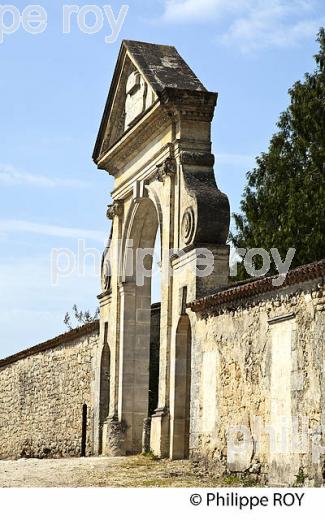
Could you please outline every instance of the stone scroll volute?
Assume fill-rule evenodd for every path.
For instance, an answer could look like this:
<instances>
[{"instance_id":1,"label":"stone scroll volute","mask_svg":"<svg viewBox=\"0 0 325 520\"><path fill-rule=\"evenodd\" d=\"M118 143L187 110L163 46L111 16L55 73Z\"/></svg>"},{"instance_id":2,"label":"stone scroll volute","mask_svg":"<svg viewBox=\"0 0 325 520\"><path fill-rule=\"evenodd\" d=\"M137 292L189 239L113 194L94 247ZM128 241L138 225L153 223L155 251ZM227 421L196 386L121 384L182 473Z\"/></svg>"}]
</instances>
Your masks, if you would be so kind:
<instances>
[{"instance_id":1,"label":"stone scroll volute","mask_svg":"<svg viewBox=\"0 0 325 520\"><path fill-rule=\"evenodd\" d=\"M184 151L180 154L181 168L183 181L187 195L185 198L181 227L181 234L185 246L197 246L203 244L209 244L222 245L226 244L229 231L230 215L230 209L228 197L218 189L215 179L213 167L214 161L214 155L204 152L188 152ZM191 204L187 203L191 199Z\"/></svg>"}]
</instances>

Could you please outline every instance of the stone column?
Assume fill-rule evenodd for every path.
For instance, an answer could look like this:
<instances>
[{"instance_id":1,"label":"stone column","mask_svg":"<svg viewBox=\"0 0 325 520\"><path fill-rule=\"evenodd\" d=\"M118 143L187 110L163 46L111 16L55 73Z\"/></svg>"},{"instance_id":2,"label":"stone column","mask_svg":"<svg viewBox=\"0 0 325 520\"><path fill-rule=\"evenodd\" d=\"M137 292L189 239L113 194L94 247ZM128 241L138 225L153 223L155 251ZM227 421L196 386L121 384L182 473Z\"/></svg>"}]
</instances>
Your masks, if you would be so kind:
<instances>
[{"instance_id":1,"label":"stone column","mask_svg":"<svg viewBox=\"0 0 325 520\"><path fill-rule=\"evenodd\" d=\"M147 287L137 287L134 281L123 284L120 288L121 305L119 363L118 404L118 421L126 426L125 435L125 453L136 453L141 451L142 445L143 422L148 413L149 369L150 345L150 296L145 295Z\"/></svg>"}]
</instances>

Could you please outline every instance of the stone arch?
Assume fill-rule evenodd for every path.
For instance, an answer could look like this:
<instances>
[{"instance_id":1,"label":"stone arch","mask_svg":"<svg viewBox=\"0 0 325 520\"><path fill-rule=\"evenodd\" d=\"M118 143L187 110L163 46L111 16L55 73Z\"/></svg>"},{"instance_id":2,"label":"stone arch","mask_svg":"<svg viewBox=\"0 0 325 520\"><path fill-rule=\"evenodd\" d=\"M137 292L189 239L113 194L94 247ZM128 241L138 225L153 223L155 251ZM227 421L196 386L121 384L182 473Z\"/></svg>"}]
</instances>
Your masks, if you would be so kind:
<instances>
[{"instance_id":1,"label":"stone arch","mask_svg":"<svg viewBox=\"0 0 325 520\"><path fill-rule=\"evenodd\" d=\"M137 258L135 254L137 249L153 249L158 227L160 224L159 212L156 205L151 198L147 197L134 202L129 211L124 228L124 232L121 245L121 260L122 264L120 268L120 283L136 282L136 270L135 266ZM150 259L146 259L146 268L150 270Z\"/></svg>"},{"instance_id":2,"label":"stone arch","mask_svg":"<svg viewBox=\"0 0 325 520\"><path fill-rule=\"evenodd\" d=\"M104 170L114 177L112 201L107 214L113 221L112 239L108 256L112 269L110 280L104 277L103 292L99 295L101 335L105 321L109 323L109 342L111 349L111 405L110 416L114 420L107 436L121 447L120 453L141 451L143 423L148 414L148 397L149 377L151 278L145 275L141 283L137 283L134 252L138 248L153 248L158 224L161 232L161 258L163 269L161 288L158 404L151 419L150 448L155 454L162 457L188 455L188 414L181 416L180 393L176 380L176 410L175 406L175 375L180 377L180 386L185 384L175 352L189 352L190 336L186 307L191 302L227 285L229 270L229 248L226 244L230 215L228 198L217 187L214 175L214 157L211 151L211 124L218 95L206 89L173 47L126 41L122 45L95 146L93 157L99 169ZM204 278L198 275L202 247L208 250L212 268ZM145 269L151 270L152 260L149 255L144 262ZM128 248L127 240L135 242Z\"/></svg>"},{"instance_id":3,"label":"stone arch","mask_svg":"<svg viewBox=\"0 0 325 520\"><path fill-rule=\"evenodd\" d=\"M172 424L171 447L171 457L175 459L189 458L190 413L191 383L191 372L192 364L191 360L192 342L191 326L189 318L187 314L180 318L177 326L175 342L175 366L174 389L174 397L172 405Z\"/></svg>"},{"instance_id":4,"label":"stone arch","mask_svg":"<svg viewBox=\"0 0 325 520\"><path fill-rule=\"evenodd\" d=\"M138 201L131 207L122 245L122 270L120 288L120 309L121 314L120 343L120 377L118 407L118 415L127 425L125 443L125 452L130 453L140 452L142 445L143 420L148 416L149 402L150 344L151 306L151 280L152 256L148 254L144 256L148 250L153 251L159 222L156 207L150 198L144 198ZM143 266L146 272L141 272Z\"/></svg>"}]
</instances>

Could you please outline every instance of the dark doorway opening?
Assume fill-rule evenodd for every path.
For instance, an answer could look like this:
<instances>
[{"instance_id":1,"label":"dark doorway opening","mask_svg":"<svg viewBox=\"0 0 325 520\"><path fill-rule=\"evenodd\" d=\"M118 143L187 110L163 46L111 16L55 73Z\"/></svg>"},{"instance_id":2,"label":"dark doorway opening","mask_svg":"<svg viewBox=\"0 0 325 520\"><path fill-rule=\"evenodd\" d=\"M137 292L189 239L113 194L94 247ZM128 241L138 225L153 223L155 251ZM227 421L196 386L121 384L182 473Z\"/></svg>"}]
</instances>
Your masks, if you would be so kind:
<instances>
[{"instance_id":1,"label":"dark doorway opening","mask_svg":"<svg viewBox=\"0 0 325 520\"><path fill-rule=\"evenodd\" d=\"M149 377L149 413L148 415L150 418L158 406L159 377L160 344L160 311L161 307L160 303L156 303L151 306L151 319L150 342L150 354Z\"/></svg>"},{"instance_id":2,"label":"dark doorway opening","mask_svg":"<svg viewBox=\"0 0 325 520\"><path fill-rule=\"evenodd\" d=\"M88 413L87 405L85 404L83 405L82 414L82 432L81 451L81 457L85 457L86 456L86 452L87 432L87 411Z\"/></svg>"},{"instance_id":3,"label":"dark doorway opening","mask_svg":"<svg viewBox=\"0 0 325 520\"><path fill-rule=\"evenodd\" d=\"M101 360L100 377L100 404L99 414L100 424L99 447L99 454L102 454L103 450L103 428L104 424L107 419L109 414L110 396L110 349L108 343L108 323L105 323L104 340L104 344L102 352Z\"/></svg>"},{"instance_id":4,"label":"dark doorway opening","mask_svg":"<svg viewBox=\"0 0 325 520\"><path fill-rule=\"evenodd\" d=\"M152 263L151 292L151 305L150 328L150 349L149 372L149 394L148 415L149 419L154 413L158 406L159 382L160 343L160 332L161 310L161 260L162 256L161 247L161 237L160 228L158 224L154 245Z\"/></svg>"}]
</instances>

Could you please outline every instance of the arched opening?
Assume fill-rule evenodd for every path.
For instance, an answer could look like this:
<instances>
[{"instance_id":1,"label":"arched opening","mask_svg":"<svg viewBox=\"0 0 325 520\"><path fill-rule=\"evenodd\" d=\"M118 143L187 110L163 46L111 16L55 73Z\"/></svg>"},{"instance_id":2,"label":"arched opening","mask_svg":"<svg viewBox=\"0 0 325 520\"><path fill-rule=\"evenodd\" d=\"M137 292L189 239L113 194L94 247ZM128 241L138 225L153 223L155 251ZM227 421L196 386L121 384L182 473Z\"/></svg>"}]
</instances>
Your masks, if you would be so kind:
<instances>
[{"instance_id":1,"label":"arched opening","mask_svg":"<svg viewBox=\"0 0 325 520\"><path fill-rule=\"evenodd\" d=\"M152 335L152 280L155 244L158 228L159 219L155 205L149 198L144 198L135 204L132 210L124 243L123 268L123 278L120 293L121 324L120 343L120 356L121 364L120 368L119 403L119 418L127 424L125 444L126 453L136 453L142 450L142 438L144 421L148 416L158 399L158 383L154 378L158 378L157 365L157 341L153 346Z\"/></svg>"},{"instance_id":2,"label":"arched opening","mask_svg":"<svg viewBox=\"0 0 325 520\"><path fill-rule=\"evenodd\" d=\"M175 372L175 388L173 421L172 458L177 459L188 458L189 454L190 418L191 377L191 328L190 321L187 315L180 317L176 333L176 349Z\"/></svg>"},{"instance_id":3,"label":"arched opening","mask_svg":"<svg viewBox=\"0 0 325 520\"><path fill-rule=\"evenodd\" d=\"M100 429L99 442L99 454L102 454L103 448L103 426L109 414L110 394L110 349L107 341L108 325L109 324L105 323L104 344L101 357L100 372L100 387L99 410Z\"/></svg>"}]
</instances>

